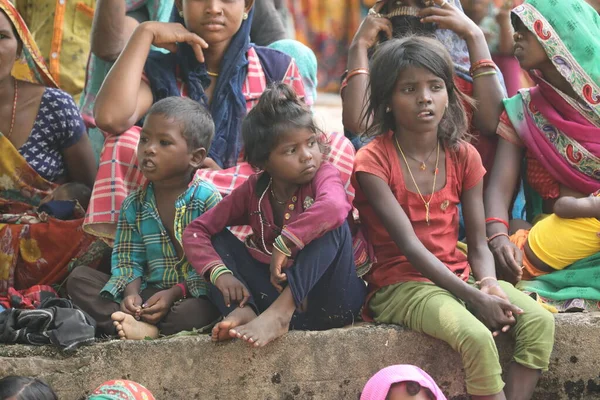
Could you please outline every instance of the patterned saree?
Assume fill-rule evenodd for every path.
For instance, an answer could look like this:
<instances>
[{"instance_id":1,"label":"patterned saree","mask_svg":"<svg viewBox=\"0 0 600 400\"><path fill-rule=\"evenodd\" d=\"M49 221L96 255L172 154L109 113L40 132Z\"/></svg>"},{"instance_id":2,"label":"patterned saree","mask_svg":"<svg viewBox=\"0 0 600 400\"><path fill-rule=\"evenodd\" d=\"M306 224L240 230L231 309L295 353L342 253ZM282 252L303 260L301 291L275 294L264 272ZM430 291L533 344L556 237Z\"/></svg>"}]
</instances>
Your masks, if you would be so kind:
<instances>
[{"instance_id":1,"label":"patterned saree","mask_svg":"<svg viewBox=\"0 0 600 400\"><path fill-rule=\"evenodd\" d=\"M91 257L88 251L95 241L93 237L84 233L82 228L83 218L67 221L63 221L46 216L38 218L37 207L42 199L58 186L42 178L27 162L9 140L0 131L0 296L5 295L9 288L20 290L36 285L48 285L58 283L66 277L70 266L79 258L85 255L90 266L94 266L94 260L99 257ZM47 86L56 87L25 24L11 3L6 0L0 0L0 8L10 19L24 44L23 57L14 67L13 76Z\"/></svg>"}]
</instances>

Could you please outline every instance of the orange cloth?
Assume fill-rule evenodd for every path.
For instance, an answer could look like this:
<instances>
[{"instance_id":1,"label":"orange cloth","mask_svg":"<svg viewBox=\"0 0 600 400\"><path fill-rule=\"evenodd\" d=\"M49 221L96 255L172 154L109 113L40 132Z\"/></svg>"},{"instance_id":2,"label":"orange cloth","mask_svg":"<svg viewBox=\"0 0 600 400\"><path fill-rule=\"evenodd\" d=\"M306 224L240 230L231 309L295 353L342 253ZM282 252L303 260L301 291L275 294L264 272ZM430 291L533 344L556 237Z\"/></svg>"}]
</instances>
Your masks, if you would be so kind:
<instances>
[{"instance_id":1,"label":"orange cloth","mask_svg":"<svg viewBox=\"0 0 600 400\"><path fill-rule=\"evenodd\" d=\"M446 183L442 189L434 193L430 206L430 225L425 222L426 211L423 201L418 194L407 190L398 155L391 132L375 139L360 150L357 154L354 167L353 182L356 192L354 204L359 211L362 221L368 229L368 236L374 248L377 261L365 276L372 293L383 287L406 281L429 281L410 264L405 255L401 253L366 198L356 180L356 172L365 172L381 178L389 187L411 222L416 235L426 248L460 278L466 281L469 276L470 268L466 257L457 247L459 223L458 206L462 192L470 189L480 182L485 173L480 156L472 145L465 143L461 145L458 151L445 150L446 160ZM429 200L429 195L424 196Z\"/></svg>"}]
</instances>

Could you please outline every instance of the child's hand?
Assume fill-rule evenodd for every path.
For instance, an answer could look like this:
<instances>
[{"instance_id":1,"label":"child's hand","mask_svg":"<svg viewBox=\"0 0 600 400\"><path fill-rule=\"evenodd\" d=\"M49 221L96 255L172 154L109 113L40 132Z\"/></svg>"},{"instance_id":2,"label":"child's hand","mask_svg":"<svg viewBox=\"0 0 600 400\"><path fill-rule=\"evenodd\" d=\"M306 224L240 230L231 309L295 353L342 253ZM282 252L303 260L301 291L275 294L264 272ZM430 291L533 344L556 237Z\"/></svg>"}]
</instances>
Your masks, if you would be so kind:
<instances>
[{"instance_id":1,"label":"child's hand","mask_svg":"<svg viewBox=\"0 0 600 400\"><path fill-rule=\"evenodd\" d=\"M224 298L224 301L227 307L231 307L231 302L238 303L240 308L244 307L250 297L250 293L243 283L238 280L232 273L227 273L218 277L215 283L215 285L221 292Z\"/></svg>"},{"instance_id":2,"label":"child's hand","mask_svg":"<svg viewBox=\"0 0 600 400\"><path fill-rule=\"evenodd\" d=\"M127 296L121 301L120 305L121 311L127 314L133 315L138 321L140 317L140 313L142 309L141 307L143 300L139 294L133 294Z\"/></svg>"},{"instance_id":3,"label":"child's hand","mask_svg":"<svg viewBox=\"0 0 600 400\"><path fill-rule=\"evenodd\" d=\"M142 306L141 319L146 322L155 325L161 321L178 298L181 292L177 289L171 288L172 289L163 290L154 294Z\"/></svg>"},{"instance_id":4,"label":"child's hand","mask_svg":"<svg viewBox=\"0 0 600 400\"><path fill-rule=\"evenodd\" d=\"M498 335L502 332L506 332L510 327L516 323L515 315L519 315L523 313L521 309L514 305L507 300L497 296L483 293L481 300L479 302L472 304L472 306L474 313L480 321L486 325L492 331L494 336Z\"/></svg>"},{"instance_id":5,"label":"child's hand","mask_svg":"<svg viewBox=\"0 0 600 400\"><path fill-rule=\"evenodd\" d=\"M382 31L386 37L390 38L392 37L393 29L391 21L380 16L369 14L362 22L358 30L353 39L352 44L360 45L367 49L371 48L377 44L379 40L379 35ZM377 1L373 7L374 12L379 13L385 4L385 1Z\"/></svg>"},{"instance_id":6,"label":"child's hand","mask_svg":"<svg viewBox=\"0 0 600 400\"><path fill-rule=\"evenodd\" d=\"M283 290L281 283L287 281L287 275L281 271L287 265L288 257L286 256L275 248L274 247L271 259L270 268L270 280L273 286L281 293Z\"/></svg>"},{"instance_id":7,"label":"child's hand","mask_svg":"<svg viewBox=\"0 0 600 400\"><path fill-rule=\"evenodd\" d=\"M489 295L493 295L510 302L509 298L503 290L499 285L497 281L486 281L480 289L480 291ZM510 329L510 325L507 325L502 328L501 332L506 333ZM504 314L509 318L513 316L512 311L508 311ZM501 331L492 332L496 337Z\"/></svg>"}]
</instances>

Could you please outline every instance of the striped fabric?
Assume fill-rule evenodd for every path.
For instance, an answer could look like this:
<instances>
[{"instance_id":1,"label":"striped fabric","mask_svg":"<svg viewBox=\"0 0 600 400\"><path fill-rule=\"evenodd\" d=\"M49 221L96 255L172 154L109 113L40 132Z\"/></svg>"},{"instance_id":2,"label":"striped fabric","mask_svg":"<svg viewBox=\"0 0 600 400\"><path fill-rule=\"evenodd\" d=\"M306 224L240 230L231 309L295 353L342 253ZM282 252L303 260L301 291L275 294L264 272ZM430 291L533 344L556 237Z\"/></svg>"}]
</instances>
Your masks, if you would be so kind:
<instances>
[{"instance_id":1,"label":"striped fabric","mask_svg":"<svg viewBox=\"0 0 600 400\"><path fill-rule=\"evenodd\" d=\"M205 282L188 263L186 258L179 259L175 248L161 220L157 207L152 182L129 195L122 204L122 211L118 223L115 243L112 255L112 276L102 291L101 295L119 302L127 285L137 278L142 278L142 290L148 286L166 290L181 282L185 282L189 292L194 297L206 294ZM196 178L186 192L177 199L175 206L174 236L180 243L184 229L189 223L217 204L222 198L212 184Z\"/></svg>"}]
</instances>

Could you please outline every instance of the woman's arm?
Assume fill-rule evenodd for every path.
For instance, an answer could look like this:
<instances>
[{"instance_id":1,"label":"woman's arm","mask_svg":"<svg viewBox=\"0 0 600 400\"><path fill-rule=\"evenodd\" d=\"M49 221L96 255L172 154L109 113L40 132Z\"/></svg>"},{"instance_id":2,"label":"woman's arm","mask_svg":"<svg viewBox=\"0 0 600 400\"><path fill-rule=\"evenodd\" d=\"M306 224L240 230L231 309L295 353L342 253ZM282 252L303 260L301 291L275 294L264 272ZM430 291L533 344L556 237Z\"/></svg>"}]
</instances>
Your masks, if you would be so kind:
<instances>
[{"instance_id":1,"label":"woman's arm","mask_svg":"<svg viewBox=\"0 0 600 400\"><path fill-rule=\"evenodd\" d=\"M521 163L523 154L522 149L502 138L499 138L494 164L490 174L490 178L484 196L485 214L487 218L497 218L509 222L509 209L519 180ZM521 266L522 260L522 252L512 244L505 234L509 234L508 229L503 223L493 222L486 225L487 235L491 237L497 234L501 234L490 241L489 246L495 258L497 267L504 273L508 274L507 278L514 282L519 280L522 274Z\"/></svg>"},{"instance_id":2,"label":"woman's arm","mask_svg":"<svg viewBox=\"0 0 600 400\"><path fill-rule=\"evenodd\" d=\"M481 29L463 13L451 4L448 3L441 8L429 7L422 10L419 15L424 23L436 23L439 29L450 29L465 40L467 44L471 65L485 59L490 60L491 56L485 37ZM503 110L502 101L504 93L497 75L487 75L473 79L473 98L478 102L473 114L473 124L481 134L489 136L495 135L499 119ZM488 67L477 69L479 73L493 70ZM435 0L436 4L441 5L442 0Z\"/></svg>"},{"instance_id":3,"label":"woman's arm","mask_svg":"<svg viewBox=\"0 0 600 400\"><path fill-rule=\"evenodd\" d=\"M510 19L510 7L504 6L504 5L498 10L498 14L496 16L496 21L499 26L499 39L498 52L502 55L509 56L513 54L514 41L513 36L513 31Z\"/></svg>"},{"instance_id":4,"label":"woman's arm","mask_svg":"<svg viewBox=\"0 0 600 400\"><path fill-rule=\"evenodd\" d=\"M81 183L91 188L93 188L97 172L96 159L88 136L85 132L76 144L64 149L62 153L64 158L69 179L70 182L76 182Z\"/></svg>"},{"instance_id":5,"label":"woman's arm","mask_svg":"<svg viewBox=\"0 0 600 400\"><path fill-rule=\"evenodd\" d=\"M581 198L569 197L561 197L555 202L553 211L558 216L562 218L600 218L600 197L592 196Z\"/></svg>"},{"instance_id":6,"label":"woman's arm","mask_svg":"<svg viewBox=\"0 0 600 400\"><path fill-rule=\"evenodd\" d=\"M91 49L92 53L104 61L111 62L115 61L122 51L133 32L139 24L134 18L126 16L126 5L124 0L97 0L95 10L91 36Z\"/></svg>"}]
</instances>

